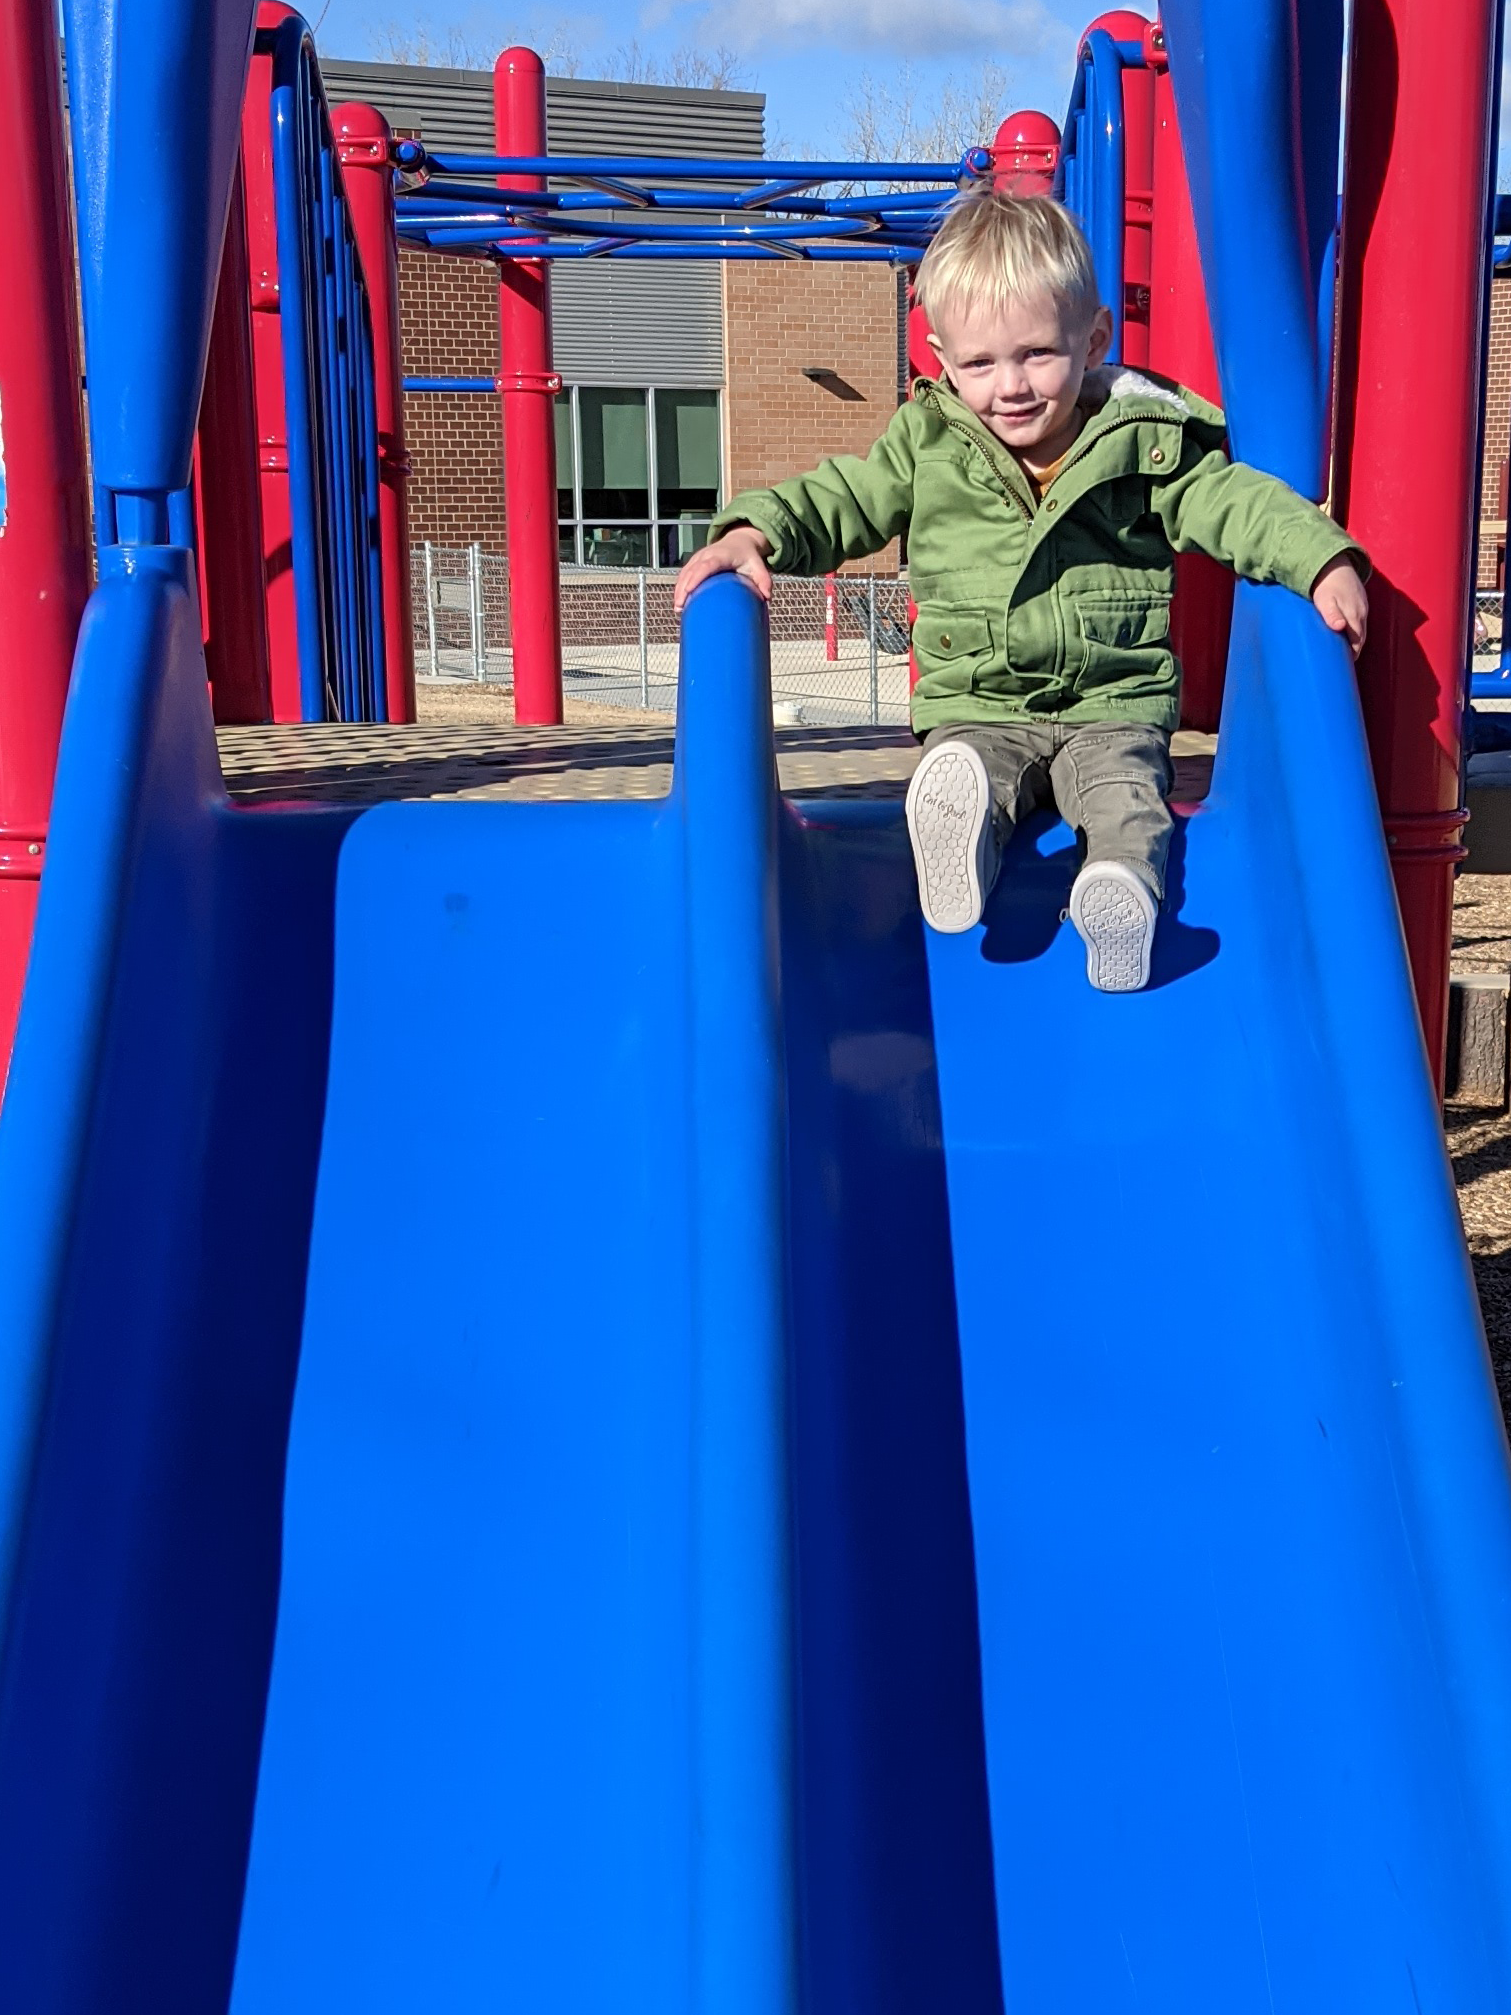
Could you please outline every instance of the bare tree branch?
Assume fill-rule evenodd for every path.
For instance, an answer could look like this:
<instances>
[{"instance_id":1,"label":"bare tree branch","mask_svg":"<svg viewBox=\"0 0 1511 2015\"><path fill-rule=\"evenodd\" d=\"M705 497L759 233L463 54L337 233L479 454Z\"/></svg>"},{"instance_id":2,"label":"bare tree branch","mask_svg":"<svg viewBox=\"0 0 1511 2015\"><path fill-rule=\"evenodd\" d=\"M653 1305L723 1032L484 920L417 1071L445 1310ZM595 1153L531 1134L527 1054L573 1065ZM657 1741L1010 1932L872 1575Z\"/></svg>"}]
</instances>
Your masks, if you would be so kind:
<instances>
[{"instance_id":1,"label":"bare tree branch","mask_svg":"<svg viewBox=\"0 0 1511 2015\"><path fill-rule=\"evenodd\" d=\"M369 28L369 45L378 60L421 67L443 67L478 70L491 68L499 49L509 44L509 35L481 40L457 26L403 24L390 20ZM578 76L581 63L580 46L570 23L562 19L543 39L537 34L531 39L551 75Z\"/></svg>"},{"instance_id":2,"label":"bare tree branch","mask_svg":"<svg viewBox=\"0 0 1511 2015\"><path fill-rule=\"evenodd\" d=\"M987 145L1010 108L1010 80L1003 67L988 59L964 81L952 74L923 98L915 72L907 62L880 76L869 70L863 72L844 100L844 150L854 159L870 162L895 161L954 163L969 147Z\"/></svg>"},{"instance_id":3,"label":"bare tree branch","mask_svg":"<svg viewBox=\"0 0 1511 2015\"><path fill-rule=\"evenodd\" d=\"M595 72L606 80L684 88L737 89L746 87L747 76L737 56L725 46L707 50L691 45L679 46L663 59L644 49L636 38L624 43L605 61L595 61Z\"/></svg>"}]
</instances>

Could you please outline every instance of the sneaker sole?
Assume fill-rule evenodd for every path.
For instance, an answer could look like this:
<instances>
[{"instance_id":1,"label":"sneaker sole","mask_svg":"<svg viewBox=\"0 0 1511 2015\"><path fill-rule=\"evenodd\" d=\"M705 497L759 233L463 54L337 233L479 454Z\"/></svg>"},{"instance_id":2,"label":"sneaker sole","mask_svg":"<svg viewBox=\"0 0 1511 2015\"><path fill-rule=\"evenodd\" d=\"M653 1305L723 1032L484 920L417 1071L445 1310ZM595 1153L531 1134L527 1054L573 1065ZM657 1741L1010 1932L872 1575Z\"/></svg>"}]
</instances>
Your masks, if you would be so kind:
<instances>
[{"instance_id":1,"label":"sneaker sole","mask_svg":"<svg viewBox=\"0 0 1511 2015\"><path fill-rule=\"evenodd\" d=\"M1087 948L1087 977L1093 987L1109 992L1142 990L1148 983L1154 924L1133 891L1113 877L1096 876L1074 892L1070 918Z\"/></svg>"},{"instance_id":2,"label":"sneaker sole","mask_svg":"<svg viewBox=\"0 0 1511 2015\"><path fill-rule=\"evenodd\" d=\"M959 934L979 922L984 902L981 880L983 844L991 808L989 781L980 756L968 744L948 744L923 758L908 788L905 810L916 867L921 907L926 922L939 933Z\"/></svg>"}]
</instances>

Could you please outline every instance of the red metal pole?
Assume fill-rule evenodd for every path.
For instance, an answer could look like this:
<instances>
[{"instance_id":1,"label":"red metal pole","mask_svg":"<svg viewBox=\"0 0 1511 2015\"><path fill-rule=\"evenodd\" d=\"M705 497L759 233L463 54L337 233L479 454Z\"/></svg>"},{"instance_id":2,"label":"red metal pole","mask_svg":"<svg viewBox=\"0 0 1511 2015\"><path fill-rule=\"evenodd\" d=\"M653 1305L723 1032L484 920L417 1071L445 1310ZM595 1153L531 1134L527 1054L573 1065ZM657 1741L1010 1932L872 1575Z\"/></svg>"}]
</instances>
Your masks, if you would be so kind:
<instances>
[{"instance_id":1,"label":"red metal pole","mask_svg":"<svg viewBox=\"0 0 1511 2015\"><path fill-rule=\"evenodd\" d=\"M254 388L244 180L239 163L233 181L200 413L195 469L202 607L213 709L216 722L254 724L271 719L262 555L263 543Z\"/></svg>"},{"instance_id":2,"label":"red metal pole","mask_svg":"<svg viewBox=\"0 0 1511 2015\"><path fill-rule=\"evenodd\" d=\"M500 368L505 457L506 531L510 579L510 613L516 721L522 724L558 724L563 720L557 506L553 399L562 382L552 371L548 261L502 261L499 298ZM525 47L502 50L494 65L495 145L499 155L537 157L547 152L544 67L539 55ZM510 177L510 188L545 188L544 178Z\"/></svg>"},{"instance_id":3,"label":"red metal pole","mask_svg":"<svg viewBox=\"0 0 1511 2015\"><path fill-rule=\"evenodd\" d=\"M381 114L371 105L351 101L334 107L332 114L354 232L367 286L372 325L381 493L381 540L387 704L389 722L412 722L415 718L415 684L407 494L410 464L405 445L397 244L395 233L391 128Z\"/></svg>"},{"instance_id":4,"label":"red metal pole","mask_svg":"<svg viewBox=\"0 0 1511 2015\"><path fill-rule=\"evenodd\" d=\"M1429 1059L1440 1084L1445 1051L1454 864L1462 857L1460 766L1465 641L1472 588L1470 508L1475 472L1486 210L1494 147L1490 124L1496 0L1356 0L1343 238L1335 502L1338 515L1374 559L1369 639L1359 665L1359 684Z\"/></svg>"},{"instance_id":5,"label":"red metal pole","mask_svg":"<svg viewBox=\"0 0 1511 2015\"><path fill-rule=\"evenodd\" d=\"M1192 206L1163 36L1157 24L1144 23L1151 84L1153 197L1147 363L1150 367L1220 405L1221 393ZM1203 555L1189 554L1176 559L1176 593L1171 610L1172 645L1183 667L1182 719L1186 726L1210 733L1219 725L1234 591L1233 575Z\"/></svg>"},{"instance_id":6,"label":"red metal pole","mask_svg":"<svg viewBox=\"0 0 1511 2015\"><path fill-rule=\"evenodd\" d=\"M261 515L265 617L273 720L280 723L302 719L293 568L292 526L271 144L271 56L253 53L242 117L242 162L245 182L254 383ZM262 0L257 17L259 29L275 27L294 10L276 0Z\"/></svg>"},{"instance_id":7,"label":"red metal pole","mask_svg":"<svg viewBox=\"0 0 1511 2015\"><path fill-rule=\"evenodd\" d=\"M824 628L825 656L827 662L837 662L839 655L838 646L835 574L829 572L825 577Z\"/></svg>"},{"instance_id":8,"label":"red metal pole","mask_svg":"<svg viewBox=\"0 0 1511 2015\"><path fill-rule=\"evenodd\" d=\"M88 508L81 420L74 261L65 175L56 19L51 0L0 0L0 127L7 139L6 193L0 208L0 271L6 298L0 318L0 441L3 445L3 486L0 490L0 965L0 1066L8 1063L24 978L44 857L54 769L78 625L89 590Z\"/></svg>"}]
</instances>

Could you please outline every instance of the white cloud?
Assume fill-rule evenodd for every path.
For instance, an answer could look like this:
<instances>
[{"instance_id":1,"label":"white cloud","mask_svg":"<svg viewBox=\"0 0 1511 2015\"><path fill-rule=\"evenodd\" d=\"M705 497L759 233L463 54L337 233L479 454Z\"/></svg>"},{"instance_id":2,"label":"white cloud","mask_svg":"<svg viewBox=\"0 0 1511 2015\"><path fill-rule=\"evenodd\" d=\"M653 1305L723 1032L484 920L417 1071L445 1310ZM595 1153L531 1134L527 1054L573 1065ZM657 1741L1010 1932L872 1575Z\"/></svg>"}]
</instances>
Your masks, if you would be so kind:
<instances>
[{"instance_id":1,"label":"white cloud","mask_svg":"<svg viewBox=\"0 0 1511 2015\"><path fill-rule=\"evenodd\" d=\"M1041 0L934 0L925 8L916 0L764 0L758 9L745 0L705 0L705 4L673 6L652 0L644 17L649 27L672 21L702 42L727 45L751 56L762 48L832 47L852 51L885 51L925 58L981 51L1001 60L1063 57L1068 70L1077 34Z\"/></svg>"}]
</instances>

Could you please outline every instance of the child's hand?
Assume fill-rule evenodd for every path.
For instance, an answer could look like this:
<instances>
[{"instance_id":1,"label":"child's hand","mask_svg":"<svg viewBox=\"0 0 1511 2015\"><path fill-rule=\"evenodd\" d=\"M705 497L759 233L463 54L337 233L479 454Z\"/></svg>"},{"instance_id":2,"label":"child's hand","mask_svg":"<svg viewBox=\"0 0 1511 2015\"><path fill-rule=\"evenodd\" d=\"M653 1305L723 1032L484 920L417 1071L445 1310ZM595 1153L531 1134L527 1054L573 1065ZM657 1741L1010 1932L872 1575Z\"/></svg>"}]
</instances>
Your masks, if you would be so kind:
<instances>
[{"instance_id":1,"label":"child's hand","mask_svg":"<svg viewBox=\"0 0 1511 2015\"><path fill-rule=\"evenodd\" d=\"M1339 555L1322 570L1312 587L1312 600L1328 627L1345 638L1355 659L1359 656L1366 639L1368 616L1368 599L1364 583L1347 556Z\"/></svg>"},{"instance_id":2,"label":"child's hand","mask_svg":"<svg viewBox=\"0 0 1511 2015\"><path fill-rule=\"evenodd\" d=\"M771 575L765 563L772 549L765 535L751 525L738 525L691 556L679 572L674 592L674 610L680 614L692 592L707 579L720 572L731 571L745 579L763 600L769 601L771 593Z\"/></svg>"}]
</instances>

